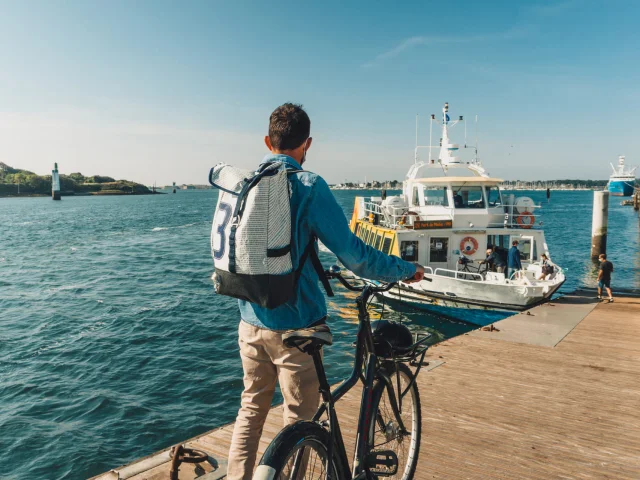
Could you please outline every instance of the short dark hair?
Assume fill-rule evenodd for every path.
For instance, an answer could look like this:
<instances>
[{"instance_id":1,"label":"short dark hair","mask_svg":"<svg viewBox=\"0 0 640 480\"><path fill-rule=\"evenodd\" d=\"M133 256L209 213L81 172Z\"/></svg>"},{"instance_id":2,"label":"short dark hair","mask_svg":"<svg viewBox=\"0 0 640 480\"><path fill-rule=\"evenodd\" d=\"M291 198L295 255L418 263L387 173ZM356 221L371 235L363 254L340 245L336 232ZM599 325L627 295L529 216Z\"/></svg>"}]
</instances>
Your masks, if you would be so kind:
<instances>
[{"instance_id":1,"label":"short dark hair","mask_svg":"<svg viewBox=\"0 0 640 480\"><path fill-rule=\"evenodd\" d=\"M607 259L607 255L604 253L600 254L599 256L606 260Z\"/></svg>"},{"instance_id":2,"label":"short dark hair","mask_svg":"<svg viewBox=\"0 0 640 480\"><path fill-rule=\"evenodd\" d=\"M516 240L513 240L512 245L513 246L517 245L520 243Z\"/></svg>"},{"instance_id":3,"label":"short dark hair","mask_svg":"<svg viewBox=\"0 0 640 480\"><path fill-rule=\"evenodd\" d=\"M295 149L301 145L310 135L310 120L308 115L304 110L301 104L285 103L274 110L270 116L269 129L269 137L271 144L274 149L282 151Z\"/></svg>"}]
</instances>

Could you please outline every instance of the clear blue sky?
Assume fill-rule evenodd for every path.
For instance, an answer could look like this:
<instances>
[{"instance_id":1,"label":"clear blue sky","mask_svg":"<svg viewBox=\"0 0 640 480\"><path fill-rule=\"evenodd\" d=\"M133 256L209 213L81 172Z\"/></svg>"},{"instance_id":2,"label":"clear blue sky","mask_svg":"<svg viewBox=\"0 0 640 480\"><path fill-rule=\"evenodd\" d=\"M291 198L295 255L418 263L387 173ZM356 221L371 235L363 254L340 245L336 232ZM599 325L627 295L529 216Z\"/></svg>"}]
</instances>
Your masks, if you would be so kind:
<instances>
[{"instance_id":1,"label":"clear blue sky","mask_svg":"<svg viewBox=\"0 0 640 480\"><path fill-rule=\"evenodd\" d=\"M103 174L148 183L206 183L207 168L220 161L246 166L255 165L264 155L263 139L271 110L285 101L303 102L311 117L314 142L308 166L331 182L360 179L402 179L413 158L415 113L423 115L422 140L428 142L427 118L448 100L453 115L480 116L480 155L491 174L505 178L606 178L618 155L626 153L629 164L640 164L637 128L640 99L640 38L637 34L640 2L568 0L529 2L498 1L414 2L335 2L151 1L18 1L0 3L0 161L45 174L57 160L63 173Z\"/></svg>"}]
</instances>

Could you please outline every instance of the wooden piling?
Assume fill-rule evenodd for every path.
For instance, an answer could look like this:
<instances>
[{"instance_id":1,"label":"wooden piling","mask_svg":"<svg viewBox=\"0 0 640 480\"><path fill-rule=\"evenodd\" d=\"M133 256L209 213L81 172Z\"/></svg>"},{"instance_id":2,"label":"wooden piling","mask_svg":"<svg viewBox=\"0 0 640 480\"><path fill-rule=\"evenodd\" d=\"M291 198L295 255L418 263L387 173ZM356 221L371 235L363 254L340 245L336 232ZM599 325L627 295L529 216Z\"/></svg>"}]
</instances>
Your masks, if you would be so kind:
<instances>
[{"instance_id":1,"label":"wooden piling","mask_svg":"<svg viewBox=\"0 0 640 480\"><path fill-rule=\"evenodd\" d=\"M594 191L593 211L592 222L592 235L591 258L597 260L600 254L606 253L608 218L609 191Z\"/></svg>"}]
</instances>

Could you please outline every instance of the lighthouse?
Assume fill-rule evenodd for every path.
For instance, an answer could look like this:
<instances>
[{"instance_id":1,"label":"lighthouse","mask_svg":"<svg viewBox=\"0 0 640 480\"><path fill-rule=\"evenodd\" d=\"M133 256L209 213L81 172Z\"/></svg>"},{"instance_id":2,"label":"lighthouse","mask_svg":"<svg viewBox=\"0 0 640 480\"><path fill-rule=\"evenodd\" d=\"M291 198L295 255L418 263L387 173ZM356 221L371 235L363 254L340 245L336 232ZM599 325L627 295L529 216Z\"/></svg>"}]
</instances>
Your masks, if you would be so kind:
<instances>
[{"instance_id":1,"label":"lighthouse","mask_svg":"<svg viewBox=\"0 0 640 480\"><path fill-rule=\"evenodd\" d=\"M61 200L60 189L60 182L57 163L55 163L54 168L52 172L52 199L55 200Z\"/></svg>"}]
</instances>

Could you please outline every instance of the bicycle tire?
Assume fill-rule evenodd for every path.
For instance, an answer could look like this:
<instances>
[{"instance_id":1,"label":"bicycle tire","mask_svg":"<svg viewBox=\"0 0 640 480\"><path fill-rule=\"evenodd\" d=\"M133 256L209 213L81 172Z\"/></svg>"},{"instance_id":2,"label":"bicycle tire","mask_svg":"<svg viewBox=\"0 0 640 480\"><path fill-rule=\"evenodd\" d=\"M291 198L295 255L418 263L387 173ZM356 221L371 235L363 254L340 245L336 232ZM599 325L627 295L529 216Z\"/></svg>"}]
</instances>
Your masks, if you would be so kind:
<instances>
[{"instance_id":1,"label":"bicycle tire","mask_svg":"<svg viewBox=\"0 0 640 480\"><path fill-rule=\"evenodd\" d=\"M420 397L416 382L415 381L403 399L403 406L401 414L406 429L410 431L410 437L404 436L394 429L397 428L397 421L388 400L388 389L384 380L377 380L374 385L372 405L372 410L374 414L369 437L369 450L393 450L398 457L398 470L396 474L385 478L401 480L411 480L415 472L419 455L421 439L421 412ZM400 370L401 386L403 392L414 377L413 373L407 365L400 363L396 366ZM381 429L379 414L386 429L390 428L389 435ZM395 373L391 376L394 387L397 386ZM407 409L406 400L411 398L411 406Z\"/></svg>"},{"instance_id":2,"label":"bicycle tire","mask_svg":"<svg viewBox=\"0 0 640 480\"><path fill-rule=\"evenodd\" d=\"M322 479L326 478L325 465L326 467L327 450L330 440L329 432L318 424L310 421L299 421L283 429L273 440L265 452L254 474L253 480L271 480L290 479L288 470L297 452L303 448L311 449L316 452L317 459L310 454L310 458L308 458L304 476L298 474L298 478ZM333 479L351 478L348 466L344 466L338 455L338 449L334 444L333 473Z\"/></svg>"}]
</instances>

